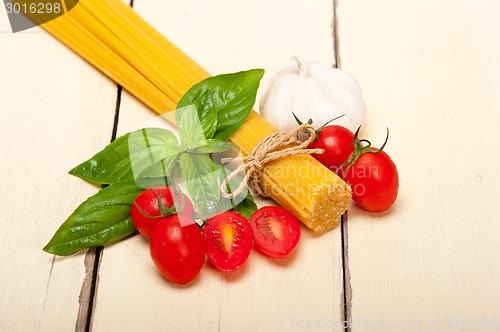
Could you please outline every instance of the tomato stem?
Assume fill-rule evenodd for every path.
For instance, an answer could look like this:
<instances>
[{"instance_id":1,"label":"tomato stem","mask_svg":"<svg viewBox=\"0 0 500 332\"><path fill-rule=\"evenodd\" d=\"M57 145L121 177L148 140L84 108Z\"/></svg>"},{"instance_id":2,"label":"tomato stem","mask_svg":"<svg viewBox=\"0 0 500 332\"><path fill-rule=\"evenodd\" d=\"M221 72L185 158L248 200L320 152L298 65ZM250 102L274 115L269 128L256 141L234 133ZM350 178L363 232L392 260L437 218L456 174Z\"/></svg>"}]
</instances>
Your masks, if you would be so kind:
<instances>
[{"instance_id":1,"label":"tomato stem","mask_svg":"<svg viewBox=\"0 0 500 332\"><path fill-rule=\"evenodd\" d=\"M333 121L345 116L345 114L343 114L330 120L325 123L317 129L315 131L315 138L314 140L315 142L318 138L323 128L327 125ZM295 119L299 126L303 124L303 122L292 112L293 115ZM313 134L307 129L305 129L302 131L310 136ZM307 123L311 125L313 122L313 120L310 118Z\"/></svg>"},{"instance_id":2,"label":"tomato stem","mask_svg":"<svg viewBox=\"0 0 500 332\"><path fill-rule=\"evenodd\" d=\"M358 137L361 126L359 126L354 135L353 143L349 145L354 145L355 149L348 159L340 166L340 170L341 169L346 166L348 167L342 172L343 179L348 172L348 171L358 160L361 155L365 153L377 153L381 152L384 148L388 140L389 134L389 129L387 128L387 132L385 140L382 146L378 149L371 149L371 142L366 139L359 139ZM362 145L361 143L366 143L366 145Z\"/></svg>"},{"instance_id":3,"label":"tomato stem","mask_svg":"<svg viewBox=\"0 0 500 332\"><path fill-rule=\"evenodd\" d=\"M149 215L149 214L142 210L140 206L135 202L134 201L134 205L137 207L141 214L149 218L154 218L152 219L161 218L163 217L162 215L156 216Z\"/></svg>"},{"instance_id":4,"label":"tomato stem","mask_svg":"<svg viewBox=\"0 0 500 332\"><path fill-rule=\"evenodd\" d=\"M185 201L183 193L175 183L176 182L170 181L173 185L174 197L174 202L171 208L164 204L161 198L162 196L170 187L166 186L166 190L159 194L154 188L153 190L157 198L159 211L161 215L155 216L150 215L143 210L141 208L135 201L134 203L136 207L137 207L141 214L149 218L154 218L152 219L158 218L167 217L180 212L184 209L185 205ZM167 185L168 183L167 179L166 181Z\"/></svg>"}]
</instances>

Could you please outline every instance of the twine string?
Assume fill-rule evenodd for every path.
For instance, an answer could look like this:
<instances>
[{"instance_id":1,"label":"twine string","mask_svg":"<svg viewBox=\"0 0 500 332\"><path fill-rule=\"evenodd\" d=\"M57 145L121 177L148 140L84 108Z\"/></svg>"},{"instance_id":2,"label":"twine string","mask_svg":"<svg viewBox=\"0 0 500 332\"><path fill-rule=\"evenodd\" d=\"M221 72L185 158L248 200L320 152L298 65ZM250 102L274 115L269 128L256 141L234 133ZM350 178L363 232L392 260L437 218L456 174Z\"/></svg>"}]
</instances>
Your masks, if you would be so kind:
<instances>
[{"instance_id":1,"label":"twine string","mask_svg":"<svg viewBox=\"0 0 500 332\"><path fill-rule=\"evenodd\" d=\"M227 163L231 161L237 161L243 163L230 173L223 181L221 185L221 192L223 197L231 199L241 193L247 183L257 191L261 195L265 197L269 197L262 187L259 181L261 171L264 169L265 165L271 161L294 155L323 153L324 149L307 149L307 146L314 140L316 136L314 127L307 123L303 123L289 132L277 132L267 136L256 145L249 156L238 158L227 158L221 159L222 163ZM246 173L241 183L236 190L231 193L227 193L227 184L241 172L246 167ZM308 130L309 134L309 138L305 142L300 142L295 136L303 130Z\"/></svg>"}]
</instances>

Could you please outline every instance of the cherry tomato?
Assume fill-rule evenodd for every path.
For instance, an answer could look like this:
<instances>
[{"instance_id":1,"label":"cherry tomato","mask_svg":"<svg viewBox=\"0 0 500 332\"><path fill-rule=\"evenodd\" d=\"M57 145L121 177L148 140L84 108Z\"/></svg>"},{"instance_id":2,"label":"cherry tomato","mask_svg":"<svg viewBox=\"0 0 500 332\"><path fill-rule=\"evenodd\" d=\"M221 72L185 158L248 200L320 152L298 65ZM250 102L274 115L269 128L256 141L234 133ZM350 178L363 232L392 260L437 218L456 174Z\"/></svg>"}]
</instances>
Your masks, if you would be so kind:
<instances>
[{"instance_id":1,"label":"cherry tomato","mask_svg":"<svg viewBox=\"0 0 500 332\"><path fill-rule=\"evenodd\" d=\"M296 247L300 238L300 227L296 218L288 211L281 207L271 206L267 206L261 208L252 215L249 221L252 229L253 237L255 244L261 251L269 256L279 258L287 257Z\"/></svg>"},{"instance_id":2,"label":"cherry tomato","mask_svg":"<svg viewBox=\"0 0 500 332\"><path fill-rule=\"evenodd\" d=\"M172 282L180 284L186 284L195 278L199 273L205 261L205 254L203 236L200 230L191 218L181 215L177 218L161 218L153 228L150 239L150 253L154 263L162 275L167 279ZM187 226L180 226L184 224Z\"/></svg>"},{"instance_id":3,"label":"cherry tomato","mask_svg":"<svg viewBox=\"0 0 500 332\"><path fill-rule=\"evenodd\" d=\"M353 143L354 133L347 128L337 125L330 125L322 128L320 133L315 141L310 143L309 148L312 149L320 148L325 150L325 152L321 154L312 154L313 157L334 172L338 171L340 167L349 157L353 153L354 149Z\"/></svg>"},{"instance_id":4,"label":"cherry tomato","mask_svg":"<svg viewBox=\"0 0 500 332\"><path fill-rule=\"evenodd\" d=\"M372 153L366 152L360 155L358 160L353 166L349 168L345 174L345 180L351 187L353 191L353 200L364 209L374 212L381 212L390 208L395 201L398 193L399 185L399 178L396 166L390 157L383 151L376 153ZM377 150L374 147L369 150Z\"/></svg>"},{"instance_id":5,"label":"cherry tomato","mask_svg":"<svg viewBox=\"0 0 500 332\"><path fill-rule=\"evenodd\" d=\"M154 218L162 215L158 198L161 197L161 201L166 208L170 209L174 204L174 189L164 186L160 186L147 189L137 196L131 209L131 215L132 221L140 233L149 238L150 238L152 229L159 219L160 218ZM182 194L184 201L184 207L179 214L191 219L193 216L193 205L186 195ZM179 203L181 199L181 192L177 190L177 196ZM166 218L171 218L178 219L178 214L174 214ZM182 219L185 221L189 219Z\"/></svg>"},{"instance_id":6,"label":"cherry tomato","mask_svg":"<svg viewBox=\"0 0 500 332\"><path fill-rule=\"evenodd\" d=\"M250 225L247 219L242 215L233 211L227 211L215 215L208 220L204 227L203 231L206 253L211 263L220 270L227 272L231 272L236 270L242 266L249 257L252 247L252 233Z\"/></svg>"}]
</instances>

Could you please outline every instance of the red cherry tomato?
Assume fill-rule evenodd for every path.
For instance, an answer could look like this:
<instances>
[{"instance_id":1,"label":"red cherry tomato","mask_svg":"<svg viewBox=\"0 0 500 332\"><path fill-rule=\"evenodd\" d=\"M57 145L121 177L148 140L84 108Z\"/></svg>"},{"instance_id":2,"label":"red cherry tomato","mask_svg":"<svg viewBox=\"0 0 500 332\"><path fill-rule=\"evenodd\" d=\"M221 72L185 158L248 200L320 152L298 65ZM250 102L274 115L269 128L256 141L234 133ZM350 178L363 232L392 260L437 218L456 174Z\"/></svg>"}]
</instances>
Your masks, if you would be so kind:
<instances>
[{"instance_id":1,"label":"red cherry tomato","mask_svg":"<svg viewBox=\"0 0 500 332\"><path fill-rule=\"evenodd\" d=\"M316 140L316 141L310 143L309 148L312 149L320 148L325 150L325 152L321 154L312 154L313 157L334 172L337 172L342 164L347 160L354 150L353 142L354 134L353 132L346 128L338 125L331 125L323 127L320 133Z\"/></svg>"},{"instance_id":2,"label":"red cherry tomato","mask_svg":"<svg viewBox=\"0 0 500 332\"><path fill-rule=\"evenodd\" d=\"M282 258L288 256L294 249L297 245L300 238L300 227L296 218L288 211L281 207L271 206L267 206L261 208L252 215L249 221L252 229L254 242L259 249L264 253L272 257Z\"/></svg>"},{"instance_id":3,"label":"red cherry tomato","mask_svg":"<svg viewBox=\"0 0 500 332\"><path fill-rule=\"evenodd\" d=\"M374 212L381 212L390 208L395 201L398 193L399 185L399 178L396 166L390 157L383 151L376 153L364 153L360 155L358 160L353 166L349 168L345 174L345 180L351 187L353 191L353 200L364 209ZM372 151L377 149L370 148Z\"/></svg>"},{"instance_id":4,"label":"red cherry tomato","mask_svg":"<svg viewBox=\"0 0 500 332\"><path fill-rule=\"evenodd\" d=\"M199 273L204 264L205 256L203 236L200 230L191 218L188 218L181 215L177 218L161 218L153 228L150 239L150 253L154 263L162 275L167 279L172 282L180 284L186 284L195 278ZM188 226L180 226L184 224Z\"/></svg>"},{"instance_id":5,"label":"red cherry tomato","mask_svg":"<svg viewBox=\"0 0 500 332\"><path fill-rule=\"evenodd\" d=\"M252 233L250 225L247 219L239 213L231 211L227 211L215 215L208 220L204 227L203 231L206 253L211 263L220 270L227 272L231 272L236 270L242 266L249 257L252 247Z\"/></svg>"},{"instance_id":6,"label":"red cherry tomato","mask_svg":"<svg viewBox=\"0 0 500 332\"><path fill-rule=\"evenodd\" d=\"M158 222L159 218L153 218L161 215L160 206L158 201L158 197L161 197L161 201L167 208L171 208L174 204L174 189L164 186L160 186L147 189L137 196L131 209L131 215L132 221L140 233L149 238L153 227ZM184 201L184 208L178 213L192 220L193 214L193 205L186 195L182 194ZM178 202L180 203L181 197L181 192L177 191ZM166 218L171 218L178 219L178 214L174 214Z\"/></svg>"}]
</instances>

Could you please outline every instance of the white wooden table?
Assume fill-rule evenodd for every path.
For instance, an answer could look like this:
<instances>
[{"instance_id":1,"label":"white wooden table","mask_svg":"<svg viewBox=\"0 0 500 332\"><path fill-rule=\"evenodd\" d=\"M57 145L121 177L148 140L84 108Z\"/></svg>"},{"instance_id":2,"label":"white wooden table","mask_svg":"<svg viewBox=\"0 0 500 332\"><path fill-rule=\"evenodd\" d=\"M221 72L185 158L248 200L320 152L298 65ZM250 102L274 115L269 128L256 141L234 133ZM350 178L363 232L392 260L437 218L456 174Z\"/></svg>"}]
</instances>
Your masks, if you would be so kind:
<instances>
[{"instance_id":1,"label":"white wooden table","mask_svg":"<svg viewBox=\"0 0 500 332\"><path fill-rule=\"evenodd\" d=\"M236 273L223 274L207 264L196 282L186 286L176 286L163 279L150 260L147 240L140 236L66 258L54 257L41 251L58 227L81 202L98 189L66 172L108 144L115 129L120 136L156 115L40 28L12 34L4 8L0 7L0 265L0 331L220 331L350 330L355 331L437 331L500 331L500 151L500 1L402 0L295 0L213 1L135 0L133 9L213 74L260 67L267 70L259 95L267 88L270 78L296 53L350 71L362 85L368 116L362 133L377 145L383 142L386 125L392 132L386 149L399 167L400 192L396 205L385 213L373 214L351 205L341 227L317 236L305 228L297 252L285 260L272 260L254 251L246 265ZM260 199L259 205L271 203Z\"/></svg>"}]
</instances>

